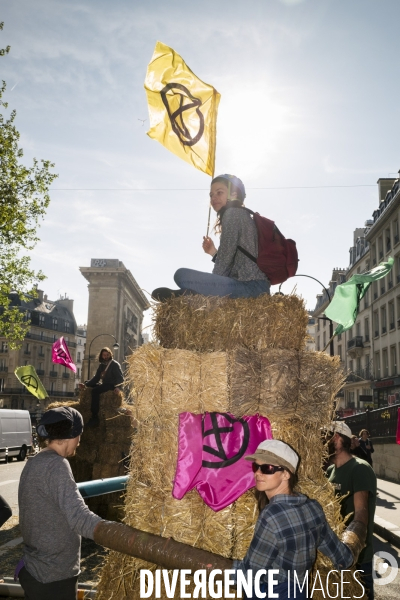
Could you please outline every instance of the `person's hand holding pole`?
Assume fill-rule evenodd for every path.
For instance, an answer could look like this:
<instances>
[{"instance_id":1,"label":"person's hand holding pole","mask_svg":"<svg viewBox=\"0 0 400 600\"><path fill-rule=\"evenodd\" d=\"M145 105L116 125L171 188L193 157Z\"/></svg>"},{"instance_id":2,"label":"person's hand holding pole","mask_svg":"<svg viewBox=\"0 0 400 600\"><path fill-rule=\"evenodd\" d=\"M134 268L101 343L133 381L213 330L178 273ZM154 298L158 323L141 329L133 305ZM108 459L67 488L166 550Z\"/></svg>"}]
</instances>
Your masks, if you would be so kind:
<instances>
[{"instance_id":1,"label":"person's hand holding pole","mask_svg":"<svg viewBox=\"0 0 400 600\"><path fill-rule=\"evenodd\" d=\"M211 238L207 236L203 236L203 241L202 245L204 252L212 256L216 255L217 250Z\"/></svg>"}]
</instances>

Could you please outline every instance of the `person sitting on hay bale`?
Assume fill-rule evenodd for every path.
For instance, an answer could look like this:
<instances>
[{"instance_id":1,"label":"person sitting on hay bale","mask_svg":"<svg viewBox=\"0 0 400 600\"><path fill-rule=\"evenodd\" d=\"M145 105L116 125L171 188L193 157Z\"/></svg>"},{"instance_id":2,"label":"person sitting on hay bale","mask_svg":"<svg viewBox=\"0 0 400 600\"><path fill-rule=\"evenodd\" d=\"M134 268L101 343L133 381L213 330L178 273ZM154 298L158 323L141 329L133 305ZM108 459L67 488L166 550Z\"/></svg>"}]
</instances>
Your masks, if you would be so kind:
<instances>
[{"instance_id":1,"label":"person sitting on hay bale","mask_svg":"<svg viewBox=\"0 0 400 600\"><path fill-rule=\"evenodd\" d=\"M328 448L332 464L326 471L327 477L336 489L336 494L341 497L341 513L343 518L347 517L350 524L357 520L363 523L367 530L366 545L360 554L358 568L363 571L363 581L367 591L368 600L373 600L374 596L373 581L373 535L377 490L377 478L371 466L364 460L357 458L351 454L351 441L352 431L344 421L331 422L328 435Z\"/></svg>"},{"instance_id":2,"label":"person sitting on hay bale","mask_svg":"<svg viewBox=\"0 0 400 600\"><path fill-rule=\"evenodd\" d=\"M88 387L92 388L92 394L91 407L92 417L86 425L86 427L95 427L99 425L99 420L100 394L112 390L117 394L121 394L120 386L124 383L124 378L120 364L114 360L112 351L107 347L101 349L98 360L100 364L94 377L83 384L78 385L82 389Z\"/></svg>"},{"instance_id":3,"label":"person sitting on hay bale","mask_svg":"<svg viewBox=\"0 0 400 600\"><path fill-rule=\"evenodd\" d=\"M180 289L158 288L151 293L154 300L163 301L175 296L186 294L201 294L207 296L238 298L256 297L265 293L269 293L270 283L267 277L259 268L256 263L243 252L239 251L239 247L244 249L255 258L258 256L258 237L256 225L247 210L236 210L243 207L245 196L245 187L240 179L232 175L224 174L213 179L211 184L210 199L212 207L218 215L215 231L222 234L218 251L210 237L203 237L203 248L206 253L212 256L215 264L212 274L185 268L181 268L176 271L174 278Z\"/></svg>"},{"instance_id":4,"label":"person sitting on hay bale","mask_svg":"<svg viewBox=\"0 0 400 600\"><path fill-rule=\"evenodd\" d=\"M266 440L261 443L254 454L244 457L253 462L253 469L259 502L260 513L255 529L252 541L245 557L242 561L234 561L233 568L237 571L242 570L247 577L247 571L251 569L254 577L258 570L278 569L280 574L276 576L279 584L272 589L280 600L295 597L299 600L306 599L306 587L294 590L292 584L288 585L288 577L290 573L290 582L294 582L294 573L301 585L314 564L318 550L331 559L337 569L346 569L353 564L362 546L357 525L352 525L355 529L352 540L349 531L341 542L327 522L321 505L315 500L295 491L299 456L289 445L279 440ZM268 592L268 574L261 576L261 592Z\"/></svg>"}]
</instances>

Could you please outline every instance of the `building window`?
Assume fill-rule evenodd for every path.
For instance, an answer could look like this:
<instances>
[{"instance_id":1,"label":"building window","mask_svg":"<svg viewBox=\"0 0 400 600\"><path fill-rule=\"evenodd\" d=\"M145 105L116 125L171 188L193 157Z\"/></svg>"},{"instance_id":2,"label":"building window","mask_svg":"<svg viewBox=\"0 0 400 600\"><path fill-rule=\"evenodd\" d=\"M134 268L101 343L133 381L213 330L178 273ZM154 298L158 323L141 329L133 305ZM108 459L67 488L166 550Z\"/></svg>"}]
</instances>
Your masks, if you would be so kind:
<instances>
[{"instance_id":1,"label":"building window","mask_svg":"<svg viewBox=\"0 0 400 600\"><path fill-rule=\"evenodd\" d=\"M52 323L53 329L56 330L58 329L58 320L55 318L53 318Z\"/></svg>"},{"instance_id":2,"label":"building window","mask_svg":"<svg viewBox=\"0 0 400 600\"><path fill-rule=\"evenodd\" d=\"M31 319L31 313L30 311L26 311L26 319L27 321Z\"/></svg>"},{"instance_id":3,"label":"building window","mask_svg":"<svg viewBox=\"0 0 400 600\"><path fill-rule=\"evenodd\" d=\"M323 346L322 350L324 350L326 346L326 333L324 330L323 335Z\"/></svg>"},{"instance_id":4,"label":"building window","mask_svg":"<svg viewBox=\"0 0 400 600\"><path fill-rule=\"evenodd\" d=\"M394 245L398 243L399 241L399 226L397 218L396 220L394 220L392 225L393 229L393 233Z\"/></svg>"},{"instance_id":5,"label":"building window","mask_svg":"<svg viewBox=\"0 0 400 600\"><path fill-rule=\"evenodd\" d=\"M1 345L1 351L4 352L8 352L8 346L7 342L5 342L3 341Z\"/></svg>"},{"instance_id":6,"label":"building window","mask_svg":"<svg viewBox=\"0 0 400 600\"><path fill-rule=\"evenodd\" d=\"M45 316L42 314L40 314L39 317L39 326L40 326L44 327L45 325Z\"/></svg>"},{"instance_id":7,"label":"building window","mask_svg":"<svg viewBox=\"0 0 400 600\"><path fill-rule=\"evenodd\" d=\"M357 324L356 322L356 336L361 336L361 325L359 321Z\"/></svg>"},{"instance_id":8,"label":"building window","mask_svg":"<svg viewBox=\"0 0 400 600\"><path fill-rule=\"evenodd\" d=\"M337 348L338 352L338 355L340 359L341 362L342 360L342 346L340 345L339 344Z\"/></svg>"},{"instance_id":9,"label":"building window","mask_svg":"<svg viewBox=\"0 0 400 600\"><path fill-rule=\"evenodd\" d=\"M396 348L397 347L393 346L390 349L390 375L395 376L397 373L397 369L396 352Z\"/></svg>"},{"instance_id":10,"label":"building window","mask_svg":"<svg viewBox=\"0 0 400 600\"><path fill-rule=\"evenodd\" d=\"M387 228L385 231L385 251L388 252L391 250L391 241L390 228Z\"/></svg>"},{"instance_id":11,"label":"building window","mask_svg":"<svg viewBox=\"0 0 400 600\"><path fill-rule=\"evenodd\" d=\"M383 257L384 252L383 251L383 236L380 236L378 239L378 255L380 261Z\"/></svg>"},{"instance_id":12,"label":"building window","mask_svg":"<svg viewBox=\"0 0 400 600\"><path fill-rule=\"evenodd\" d=\"M81 338L78 338L78 345L81 345Z\"/></svg>"},{"instance_id":13,"label":"building window","mask_svg":"<svg viewBox=\"0 0 400 600\"><path fill-rule=\"evenodd\" d=\"M380 308L381 314L381 333L384 334L387 332L387 317L386 306L384 306Z\"/></svg>"},{"instance_id":14,"label":"building window","mask_svg":"<svg viewBox=\"0 0 400 600\"><path fill-rule=\"evenodd\" d=\"M81 362L81 352L77 352L77 362Z\"/></svg>"},{"instance_id":15,"label":"building window","mask_svg":"<svg viewBox=\"0 0 400 600\"><path fill-rule=\"evenodd\" d=\"M0 379L0 391L3 392L4 392L5 386L5 379L1 378Z\"/></svg>"},{"instance_id":16,"label":"building window","mask_svg":"<svg viewBox=\"0 0 400 600\"><path fill-rule=\"evenodd\" d=\"M390 302L388 305L389 311L389 329L391 330L395 329L395 315L394 302Z\"/></svg>"},{"instance_id":17,"label":"building window","mask_svg":"<svg viewBox=\"0 0 400 600\"><path fill-rule=\"evenodd\" d=\"M388 377L389 375L388 353L388 352L387 348L386 348L382 350L382 357L383 377Z\"/></svg>"},{"instance_id":18,"label":"building window","mask_svg":"<svg viewBox=\"0 0 400 600\"><path fill-rule=\"evenodd\" d=\"M54 388L55 384L52 380L50 383L50 393L53 393L54 392Z\"/></svg>"},{"instance_id":19,"label":"building window","mask_svg":"<svg viewBox=\"0 0 400 600\"><path fill-rule=\"evenodd\" d=\"M369 327L369 318L365 318L364 323L364 333L365 341L368 342L370 338Z\"/></svg>"},{"instance_id":20,"label":"building window","mask_svg":"<svg viewBox=\"0 0 400 600\"><path fill-rule=\"evenodd\" d=\"M376 254L376 245L374 244L372 245L371 246L371 251L372 263L374 267L377 263Z\"/></svg>"},{"instance_id":21,"label":"building window","mask_svg":"<svg viewBox=\"0 0 400 600\"><path fill-rule=\"evenodd\" d=\"M373 316L374 322L374 337L378 337L379 335L379 318L378 311L375 311Z\"/></svg>"},{"instance_id":22,"label":"building window","mask_svg":"<svg viewBox=\"0 0 400 600\"><path fill-rule=\"evenodd\" d=\"M77 371L77 378L80 378L80 369L78 366Z\"/></svg>"},{"instance_id":23,"label":"building window","mask_svg":"<svg viewBox=\"0 0 400 600\"><path fill-rule=\"evenodd\" d=\"M69 321L65 321L65 332L68 333L69 333L70 329L70 323Z\"/></svg>"},{"instance_id":24,"label":"building window","mask_svg":"<svg viewBox=\"0 0 400 600\"><path fill-rule=\"evenodd\" d=\"M396 283L399 283L400 281L400 254L395 257L395 263L396 279Z\"/></svg>"},{"instance_id":25,"label":"building window","mask_svg":"<svg viewBox=\"0 0 400 600\"><path fill-rule=\"evenodd\" d=\"M31 352L31 348L30 343L26 343L25 348L25 349L24 353L26 354L30 354Z\"/></svg>"},{"instance_id":26,"label":"building window","mask_svg":"<svg viewBox=\"0 0 400 600\"><path fill-rule=\"evenodd\" d=\"M349 363L349 368L352 373L353 371L353 366L354 368L353 361L354 360L350 360Z\"/></svg>"},{"instance_id":27,"label":"building window","mask_svg":"<svg viewBox=\"0 0 400 600\"><path fill-rule=\"evenodd\" d=\"M317 351L320 351L320 336L318 336L317 339Z\"/></svg>"},{"instance_id":28,"label":"building window","mask_svg":"<svg viewBox=\"0 0 400 600\"><path fill-rule=\"evenodd\" d=\"M338 342L339 340L340 342L342 338L342 334L341 333L337 335Z\"/></svg>"},{"instance_id":29,"label":"building window","mask_svg":"<svg viewBox=\"0 0 400 600\"><path fill-rule=\"evenodd\" d=\"M369 304L368 296L369 294L369 290L368 288L364 296L364 309L368 308Z\"/></svg>"}]
</instances>

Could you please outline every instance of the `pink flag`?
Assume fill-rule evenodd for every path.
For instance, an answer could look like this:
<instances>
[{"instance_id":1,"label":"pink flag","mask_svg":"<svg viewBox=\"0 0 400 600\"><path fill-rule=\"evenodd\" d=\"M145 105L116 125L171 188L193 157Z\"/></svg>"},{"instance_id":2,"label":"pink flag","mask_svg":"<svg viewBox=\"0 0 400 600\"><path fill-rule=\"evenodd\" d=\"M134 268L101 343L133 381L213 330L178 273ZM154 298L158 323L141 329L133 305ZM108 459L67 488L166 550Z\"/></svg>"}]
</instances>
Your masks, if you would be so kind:
<instances>
[{"instance_id":1,"label":"pink flag","mask_svg":"<svg viewBox=\"0 0 400 600\"><path fill-rule=\"evenodd\" d=\"M179 415L178 452L178 459L172 494L174 498L181 499L189 491L195 487L205 503L215 511L221 510L236 500L254 485L254 477L250 461L243 460L245 456L253 453L261 442L272 437L271 427L268 419L259 415L247 416L237 419L232 414L212 412L203 415L186 412Z\"/></svg>"},{"instance_id":2,"label":"pink flag","mask_svg":"<svg viewBox=\"0 0 400 600\"><path fill-rule=\"evenodd\" d=\"M400 408L398 408L398 419L397 426L396 439L396 443L399 444L400 444Z\"/></svg>"},{"instance_id":3,"label":"pink flag","mask_svg":"<svg viewBox=\"0 0 400 600\"><path fill-rule=\"evenodd\" d=\"M77 369L72 359L66 342L62 336L52 344L52 362L57 364L61 364L70 369L76 373Z\"/></svg>"}]
</instances>

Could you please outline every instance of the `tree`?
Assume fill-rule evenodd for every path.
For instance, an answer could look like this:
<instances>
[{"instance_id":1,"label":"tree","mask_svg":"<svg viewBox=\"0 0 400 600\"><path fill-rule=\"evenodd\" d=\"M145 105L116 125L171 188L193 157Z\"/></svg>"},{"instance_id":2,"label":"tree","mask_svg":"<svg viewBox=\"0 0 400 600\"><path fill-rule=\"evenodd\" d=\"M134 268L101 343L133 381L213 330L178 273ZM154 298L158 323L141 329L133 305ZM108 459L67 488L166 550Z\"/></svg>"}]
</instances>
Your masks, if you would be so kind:
<instances>
[{"instance_id":1,"label":"tree","mask_svg":"<svg viewBox=\"0 0 400 600\"><path fill-rule=\"evenodd\" d=\"M32 270L27 252L32 250L38 241L37 232L39 222L44 216L50 201L48 190L57 175L49 171L55 166L47 160L38 161L34 158L32 167L25 167L20 160L23 156L23 150L18 145L20 135L15 126L16 111L12 110L7 118L2 114L9 106L2 99L6 89L6 84L3 80L0 92L0 294L0 335L7 338L11 348L19 347L25 336L30 324L25 315L18 307L11 305L10 293L18 294L20 300L26 299L27 295L36 295L35 286L46 277L42 272ZM0 56L8 55L10 46L0 50ZM4 23L0 23L0 29L2 31Z\"/></svg>"}]
</instances>

